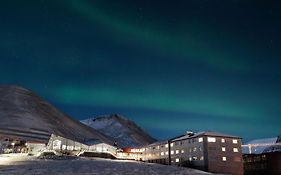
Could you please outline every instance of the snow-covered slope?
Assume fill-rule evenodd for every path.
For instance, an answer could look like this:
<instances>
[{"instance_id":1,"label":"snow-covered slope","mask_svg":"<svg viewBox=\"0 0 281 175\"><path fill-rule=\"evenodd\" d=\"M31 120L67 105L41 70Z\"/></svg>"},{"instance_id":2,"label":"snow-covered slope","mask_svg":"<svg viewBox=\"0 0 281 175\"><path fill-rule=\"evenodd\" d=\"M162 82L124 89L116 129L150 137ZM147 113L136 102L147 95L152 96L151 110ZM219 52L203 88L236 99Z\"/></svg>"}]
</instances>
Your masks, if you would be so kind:
<instances>
[{"instance_id":1,"label":"snow-covered slope","mask_svg":"<svg viewBox=\"0 0 281 175\"><path fill-rule=\"evenodd\" d=\"M213 173L204 172L199 170L175 166L171 166L156 164L140 162L124 160L97 159L89 158L66 159L64 160L48 160L36 159L30 156L26 156L18 155L14 157L4 157L0 155L0 164L0 175L18 175L22 174L27 175L51 175L49 174L62 175L66 174L69 175L133 175L209 175Z\"/></svg>"},{"instance_id":2,"label":"snow-covered slope","mask_svg":"<svg viewBox=\"0 0 281 175\"><path fill-rule=\"evenodd\" d=\"M88 139L99 139L105 142L112 142L107 137L95 130L82 124L78 121L76 121L58 110L47 102L39 97L29 90L16 86L0 86L0 136L12 134L18 138L37 140L43 140L48 138L48 134L55 134L69 138L75 140L82 142Z\"/></svg>"},{"instance_id":3,"label":"snow-covered slope","mask_svg":"<svg viewBox=\"0 0 281 175\"><path fill-rule=\"evenodd\" d=\"M150 136L142 129L133 122L120 115L116 114L113 115L101 116L89 119L83 120L81 122L95 129L116 141L117 141L119 147L136 147L145 145L156 141L155 139Z\"/></svg>"}]
</instances>

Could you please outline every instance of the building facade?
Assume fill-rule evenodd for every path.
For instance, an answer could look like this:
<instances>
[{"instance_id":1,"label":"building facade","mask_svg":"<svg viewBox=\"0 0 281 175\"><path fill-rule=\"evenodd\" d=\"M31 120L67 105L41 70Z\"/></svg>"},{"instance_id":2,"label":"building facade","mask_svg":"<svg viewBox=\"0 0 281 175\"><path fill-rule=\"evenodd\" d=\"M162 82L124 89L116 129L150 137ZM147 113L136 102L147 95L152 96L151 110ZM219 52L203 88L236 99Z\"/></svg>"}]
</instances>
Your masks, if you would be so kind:
<instances>
[{"instance_id":1,"label":"building facade","mask_svg":"<svg viewBox=\"0 0 281 175\"><path fill-rule=\"evenodd\" d=\"M267 152L269 153L253 154L247 154L243 155L244 167L244 171L245 175L262 175L266 174L275 175L280 175L281 173L281 152Z\"/></svg>"},{"instance_id":2,"label":"building facade","mask_svg":"<svg viewBox=\"0 0 281 175\"><path fill-rule=\"evenodd\" d=\"M202 132L195 134L189 132L186 134L173 139L161 142L157 142L153 144L149 145L144 148L143 155L143 160L149 162L174 165L185 166L203 170L208 172L221 173L235 174L239 175L243 174L243 165L241 147L241 138L234 136L227 135L215 132Z\"/></svg>"}]
</instances>

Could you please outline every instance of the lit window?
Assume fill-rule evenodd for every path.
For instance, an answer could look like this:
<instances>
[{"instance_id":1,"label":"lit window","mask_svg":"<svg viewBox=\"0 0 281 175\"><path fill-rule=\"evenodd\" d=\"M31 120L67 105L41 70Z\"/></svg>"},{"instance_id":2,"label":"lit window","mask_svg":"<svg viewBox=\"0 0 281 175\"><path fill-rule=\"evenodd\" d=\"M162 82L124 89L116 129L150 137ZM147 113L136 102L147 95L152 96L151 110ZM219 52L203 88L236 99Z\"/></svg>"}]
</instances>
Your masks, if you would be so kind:
<instances>
[{"instance_id":1,"label":"lit window","mask_svg":"<svg viewBox=\"0 0 281 175\"><path fill-rule=\"evenodd\" d=\"M164 152L161 152L161 156L165 155L164 154Z\"/></svg>"},{"instance_id":2,"label":"lit window","mask_svg":"<svg viewBox=\"0 0 281 175\"><path fill-rule=\"evenodd\" d=\"M198 142L203 142L203 138L201 136L199 139L198 137Z\"/></svg>"},{"instance_id":3,"label":"lit window","mask_svg":"<svg viewBox=\"0 0 281 175\"><path fill-rule=\"evenodd\" d=\"M221 142L224 143L225 143L225 139L221 139Z\"/></svg>"},{"instance_id":4,"label":"lit window","mask_svg":"<svg viewBox=\"0 0 281 175\"><path fill-rule=\"evenodd\" d=\"M176 150L176 154L179 154L179 150Z\"/></svg>"},{"instance_id":5,"label":"lit window","mask_svg":"<svg viewBox=\"0 0 281 175\"><path fill-rule=\"evenodd\" d=\"M233 144L237 144L238 142L238 140L234 139L233 140Z\"/></svg>"},{"instance_id":6,"label":"lit window","mask_svg":"<svg viewBox=\"0 0 281 175\"><path fill-rule=\"evenodd\" d=\"M168 144L165 144L165 147L168 148Z\"/></svg>"},{"instance_id":7,"label":"lit window","mask_svg":"<svg viewBox=\"0 0 281 175\"><path fill-rule=\"evenodd\" d=\"M233 148L233 152L238 152L238 148Z\"/></svg>"},{"instance_id":8,"label":"lit window","mask_svg":"<svg viewBox=\"0 0 281 175\"><path fill-rule=\"evenodd\" d=\"M176 157L175 162L179 162L179 158L177 158Z\"/></svg>"},{"instance_id":9,"label":"lit window","mask_svg":"<svg viewBox=\"0 0 281 175\"><path fill-rule=\"evenodd\" d=\"M226 148L224 147L222 147L222 151L225 152L226 150Z\"/></svg>"},{"instance_id":10,"label":"lit window","mask_svg":"<svg viewBox=\"0 0 281 175\"><path fill-rule=\"evenodd\" d=\"M202 156L201 155L200 160L204 160L204 157Z\"/></svg>"},{"instance_id":11,"label":"lit window","mask_svg":"<svg viewBox=\"0 0 281 175\"><path fill-rule=\"evenodd\" d=\"M173 147L174 145L174 143L171 143L170 146Z\"/></svg>"},{"instance_id":12,"label":"lit window","mask_svg":"<svg viewBox=\"0 0 281 175\"><path fill-rule=\"evenodd\" d=\"M174 153L173 149L171 152L171 155L175 154Z\"/></svg>"},{"instance_id":13,"label":"lit window","mask_svg":"<svg viewBox=\"0 0 281 175\"><path fill-rule=\"evenodd\" d=\"M192 161L192 157L189 157L189 161Z\"/></svg>"},{"instance_id":14,"label":"lit window","mask_svg":"<svg viewBox=\"0 0 281 175\"><path fill-rule=\"evenodd\" d=\"M166 151L165 154L168 155L168 151Z\"/></svg>"},{"instance_id":15,"label":"lit window","mask_svg":"<svg viewBox=\"0 0 281 175\"><path fill-rule=\"evenodd\" d=\"M208 142L216 142L216 138L212 137L208 137L207 141L208 139Z\"/></svg>"},{"instance_id":16,"label":"lit window","mask_svg":"<svg viewBox=\"0 0 281 175\"><path fill-rule=\"evenodd\" d=\"M226 161L226 157L222 157L222 161Z\"/></svg>"},{"instance_id":17,"label":"lit window","mask_svg":"<svg viewBox=\"0 0 281 175\"><path fill-rule=\"evenodd\" d=\"M181 150L181 153L184 153L184 150Z\"/></svg>"},{"instance_id":18,"label":"lit window","mask_svg":"<svg viewBox=\"0 0 281 175\"><path fill-rule=\"evenodd\" d=\"M59 140L55 140L53 143L53 149L56 150L61 149L61 141Z\"/></svg>"}]
</instances>

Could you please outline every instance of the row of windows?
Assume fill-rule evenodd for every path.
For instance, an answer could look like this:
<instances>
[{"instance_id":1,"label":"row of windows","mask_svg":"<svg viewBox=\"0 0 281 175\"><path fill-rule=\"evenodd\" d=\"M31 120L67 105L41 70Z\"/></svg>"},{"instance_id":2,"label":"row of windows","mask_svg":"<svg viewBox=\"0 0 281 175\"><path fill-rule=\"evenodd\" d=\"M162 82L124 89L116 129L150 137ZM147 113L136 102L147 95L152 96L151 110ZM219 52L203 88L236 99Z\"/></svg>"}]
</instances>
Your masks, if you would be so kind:
<instances>
[{"instance_id":1,"label":"row of windows","mask_svg":"<svg viewBox=\"0 0 281 175\"><path fill-rule=\"evenodd\" d=\"M238 152L238 148L233 148L233 152ZM226 148L224 147L222 147L222 151L225 152L226 150Z\"/></svg>"},{"instance_id":2,"label":"row of windows","mask_svg":"<svg viewBox=\"0 0 281 175\"><path fill-rule=\"evenodd\" d=\"M213 137L207 137L207 141L211 143L213 143L217 141L217 138ZM181 146L183 143L183 141L179 141L181 142L176 142L170 143L170 148L171 147L174 147L174 145L176 146L180 144ZM160 146L156 146L154 147L150 147L146 149L160 149ZM238 140L237 139L233 139L232 142L234 144L238 144ZM193 140L189 139L188 142L189 143L191 143L191 140L193 144L195 142L195 138L191 139ZM198 142L203 142L203 137L199 137L201 138L198 138ZM221 140L221 143L225 143L225 139L223 137ZM169 147L168 142L166 145L165 143L165 148L168 148ZM161 149L162 147L163 149L164 145L161 145Z\"/></svg>"},{"instance_id":3,"label":"row of windows","mask_svg":"<svg viewBox=\"0 0 281 175\"><path fill-rule=\"evenodd\" d=\"M214 137L208 137L207 140L209 142L216 142L216 138ZM237 139L233 139L232 142L234 144L238 144L238 140ZM225 143L225 139L223 137L221 140L221 143ZM199 139L200 139L200 138L199 137ZM202 139L202 141L203 141L203 140Z\"/></svg>"},{"instance_id":4,"label":"row of windows","mask_svg":"<svg viewBox=\"0 0 281 175\"><path fill-rule=\"evenodd\" d=\"M239 157L235 157L232 159L236 162L241 162L241 158ZM227 161L227 157L223 156L222 159L222 161Z\"/></svg>"},{"instance_id":5,"label":"row of windows","mask_svg":"<svg viewBox=\"0 0 281 175\"><path fill-rule=\"evenodd\" d=\"M173 151L175 150L171 150L171 155L175 154L179 154L180 152L179 150ZM159 154L163 156L164 154L164 152L162 152ZM168 151L167 152L166 150L165 155L168 155ZM181 150L181 154L182 153L184 153L184 150Z\"/></svg>"}]
</instances>

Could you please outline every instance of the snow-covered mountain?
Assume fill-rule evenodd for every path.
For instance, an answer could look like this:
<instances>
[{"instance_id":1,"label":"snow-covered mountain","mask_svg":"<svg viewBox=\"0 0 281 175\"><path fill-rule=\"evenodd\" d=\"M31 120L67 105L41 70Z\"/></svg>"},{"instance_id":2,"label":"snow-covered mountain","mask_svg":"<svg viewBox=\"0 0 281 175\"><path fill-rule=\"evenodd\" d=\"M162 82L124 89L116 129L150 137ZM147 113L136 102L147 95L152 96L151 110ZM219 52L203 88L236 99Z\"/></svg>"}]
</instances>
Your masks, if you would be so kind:
<instances>
[{"instance_id":1,"label":"snow-covered mountain","mask_svg":"<svg viewBox=\"0 0 281 175\"><path fill-rule=\"evenodd\" d=\"M109 143L113 144L107 137L90 127L86 126L79 122L64 114L47 102L29 90L16 86L0 86L0 137L9 135L17 138L46 141L49 135L53 133L74 140L82 142L89 139L99 139L103 141Z\"/></svg>"},{"instance_id":2,"label":"snow-covered mountain","mask_svg":"<svg viewBox=\"0 0 281 175\"><path fill-rule=\"evenodd\" d=\"M150 136L142 129L133 122L120 115L116 114L112 115L109 115L101 116L84 120L80 121L83 123L95 129L116 141L119 147L137 147L152 143L156 141L155 139Z\"/></svg>"}]
</instances>

